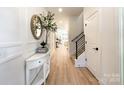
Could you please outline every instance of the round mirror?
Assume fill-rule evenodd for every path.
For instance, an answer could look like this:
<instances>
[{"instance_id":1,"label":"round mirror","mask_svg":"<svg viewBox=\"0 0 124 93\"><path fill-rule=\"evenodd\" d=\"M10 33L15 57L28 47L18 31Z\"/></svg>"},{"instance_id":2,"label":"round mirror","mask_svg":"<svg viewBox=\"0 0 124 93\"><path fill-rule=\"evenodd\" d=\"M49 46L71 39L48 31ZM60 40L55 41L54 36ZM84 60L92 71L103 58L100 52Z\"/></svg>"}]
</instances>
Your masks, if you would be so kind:
<instances>
[{"instance_id":1,"label":"round mirror","mask_svg":"<svg viewBox=\"0 0 124 93\"><path fill-rule=\"evenodd\" d=\"M42 34L41 23L40 17L36 15L33 15L31 19L31 25L30 23L31 27L31 31L32 33L34 38L38 40L38 38L39 40Z\"/></svg>"}]
</instances>

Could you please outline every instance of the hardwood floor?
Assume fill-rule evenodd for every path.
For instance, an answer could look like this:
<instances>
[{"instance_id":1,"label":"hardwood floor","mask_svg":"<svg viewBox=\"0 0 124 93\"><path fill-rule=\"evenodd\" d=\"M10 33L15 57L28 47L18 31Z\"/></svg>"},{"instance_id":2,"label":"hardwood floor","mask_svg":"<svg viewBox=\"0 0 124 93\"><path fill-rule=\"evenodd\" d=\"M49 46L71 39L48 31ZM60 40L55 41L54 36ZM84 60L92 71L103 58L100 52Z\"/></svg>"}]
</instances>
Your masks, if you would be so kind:
<instances>
[{"instance_id":1,"label":"hardwood floor","mask_svg":"<svg viewBox=\"0 0 124 93\"><path fill-rule=\"evenodd\" d=\"M51 70L47 80L47 83L45 84L50 85L94 85L99 84L97 80L91 73L87 68L75 68L73 63L71 59L70 58L69 54L67 50L64 46L60 46L60 48L57 48L53 55L51 62Z\"/></svg>"}]
</instances>

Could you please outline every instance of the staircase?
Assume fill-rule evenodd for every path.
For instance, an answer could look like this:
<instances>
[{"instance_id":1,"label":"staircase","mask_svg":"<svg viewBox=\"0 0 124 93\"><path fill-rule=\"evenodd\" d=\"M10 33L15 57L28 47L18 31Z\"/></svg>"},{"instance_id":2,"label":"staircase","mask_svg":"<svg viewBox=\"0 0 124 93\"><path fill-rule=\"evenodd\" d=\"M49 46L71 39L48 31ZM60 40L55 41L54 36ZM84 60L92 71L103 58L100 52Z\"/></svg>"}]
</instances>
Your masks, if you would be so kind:
<instances>
[{"instance_id":1,"label":"staircase","mask_svg":"<svg viewBox=\"0 0 124 93\"><path fill-rule=\"evenodd\" d=\"M85 67L86 62L85 59L85 37L84 32L82 32L71 41L75 44L75 52L73 56L72 54L72 59L74 59L74 60L75 64L74 62L76 68L77 67Z\"/></svg>"}]
</instances>

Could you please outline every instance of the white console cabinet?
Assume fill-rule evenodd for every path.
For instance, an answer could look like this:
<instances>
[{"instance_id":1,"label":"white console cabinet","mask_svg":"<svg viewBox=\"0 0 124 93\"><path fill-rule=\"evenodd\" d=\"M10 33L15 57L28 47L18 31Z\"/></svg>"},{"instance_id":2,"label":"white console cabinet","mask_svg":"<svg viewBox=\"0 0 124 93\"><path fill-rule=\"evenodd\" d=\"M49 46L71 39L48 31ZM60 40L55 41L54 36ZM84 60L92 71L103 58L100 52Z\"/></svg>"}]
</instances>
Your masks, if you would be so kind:
<instances>
[{"instance_id":1,"label":"white console cabinet","mask_svg":"<svg viewBox=\"0 0 124 93\"><path fill-rule=\"evenodd\" d=\"M26 60L26 84L29 85L39 85L44 83L45 85L46 78L47 78L50 71L50 51L46 52L48 53L37 53L32 56Z\"/></svg>"}]
</instances>

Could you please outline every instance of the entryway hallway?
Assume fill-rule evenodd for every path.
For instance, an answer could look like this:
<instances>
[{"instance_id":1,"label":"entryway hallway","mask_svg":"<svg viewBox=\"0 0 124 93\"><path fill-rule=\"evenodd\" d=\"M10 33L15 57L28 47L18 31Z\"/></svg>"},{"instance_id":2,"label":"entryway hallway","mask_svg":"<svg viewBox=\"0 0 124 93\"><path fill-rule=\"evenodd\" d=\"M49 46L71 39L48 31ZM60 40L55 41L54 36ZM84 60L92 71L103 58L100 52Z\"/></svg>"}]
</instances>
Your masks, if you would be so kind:
<instances>
[{"instance_id":1,"label":"entryway hallway","mask_svg":"<svg viewBox=\"0 0 124 93\"><path fill-rule=\"evenodd\" d=\"M0 7L0 16L1 21L0 22L1 26L0 31L0 85L41 85L45 84L50 85L92 85L96 84L103 85L119 85L124 84L124 71L123 48L123 44L124 14L124 8L110 7L85 7L80 7L22 7ZM59 43L59 48L56 47Z\"/></svg>"},{"instance_id":2,"label":"entryway hallway","mask_svg":"<svg viewBox=\"0 0 124 93\"><path fill-rule=\"evenodd\" d=\"M70 57L67 49L64 45L60 45L59 48L56 49L52 57L51 64L51 68L50 73L47 80L47 85L80 85L99 84L97 80L91 73L87 68L78 68L74 67L74 65Z\"/></svg>"}]
</instances>

